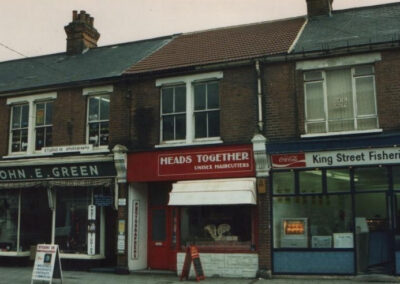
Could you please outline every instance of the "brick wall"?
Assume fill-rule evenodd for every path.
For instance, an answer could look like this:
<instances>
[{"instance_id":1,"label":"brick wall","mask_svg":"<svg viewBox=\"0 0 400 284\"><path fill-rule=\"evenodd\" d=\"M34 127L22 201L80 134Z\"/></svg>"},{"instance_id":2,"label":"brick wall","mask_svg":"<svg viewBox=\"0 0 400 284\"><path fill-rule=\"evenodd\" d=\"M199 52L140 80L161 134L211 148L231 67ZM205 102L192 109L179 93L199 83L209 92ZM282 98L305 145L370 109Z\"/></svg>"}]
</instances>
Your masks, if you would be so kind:
<instances>
[{"instance_id":1,"label":"brick wall","mask_svg":"<svg viewBox=\"0 0 400 284\"><path fill-rule=\"evenodd\" d=\"M9 131L10 121L10 110L11 110L10 106L6 105L6 103L7 99L2 97L0 99L0 135L0 156L5 156L8 152Z\"/></svg>"}]
</instances>

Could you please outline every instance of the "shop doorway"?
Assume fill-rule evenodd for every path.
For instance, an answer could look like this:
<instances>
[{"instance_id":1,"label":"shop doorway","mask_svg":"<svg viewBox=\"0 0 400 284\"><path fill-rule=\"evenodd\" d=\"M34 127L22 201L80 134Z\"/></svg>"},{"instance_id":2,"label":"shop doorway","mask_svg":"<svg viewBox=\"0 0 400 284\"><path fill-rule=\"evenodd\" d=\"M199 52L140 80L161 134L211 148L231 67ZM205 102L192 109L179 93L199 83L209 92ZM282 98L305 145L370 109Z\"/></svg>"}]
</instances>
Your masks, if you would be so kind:
<instances>
[{"instance_id":1,"label":"shop doorway","mask_svg":"<svg viewBox=\"0 0 400 284\"><path fill-rule=\"evenodd\" d=\"M169 270L176 270L176 252L172 236L173 220L174 219L172 215L173 211L171 207L168 206L168 201L170 188L171 184L159 183L154 183L149 190L149 222L148 226L149 230L148 239L148 266L150 269Z\"/></svg>"},{"instance_id":2,"label":"shop doorway","mask_svg":"<svg viewBox=\"0 0 400 284\"><path fill-rule=\"evenodd\" d=\"M393 204L391 196L389 192L385 191L383 192L370 192L360 193L355 195L355 215L357 254L357 272L362 274L366 273L371 274L394 274L394 250L393 244L394 228L392 220Z\"/></svg>"}]
</instances>

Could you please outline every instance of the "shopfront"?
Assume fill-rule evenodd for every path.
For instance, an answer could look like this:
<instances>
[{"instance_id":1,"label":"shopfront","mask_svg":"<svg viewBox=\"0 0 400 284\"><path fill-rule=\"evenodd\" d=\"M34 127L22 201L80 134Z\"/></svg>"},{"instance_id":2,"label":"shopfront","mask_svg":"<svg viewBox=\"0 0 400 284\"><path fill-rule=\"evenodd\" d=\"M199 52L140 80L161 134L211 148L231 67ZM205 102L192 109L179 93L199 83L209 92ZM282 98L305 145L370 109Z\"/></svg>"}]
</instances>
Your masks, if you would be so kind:
<instances>
[{"instance_id":1,"label":"shopfront","mask_svg":"<svg viewBox=\"0 0 400 284\"><path fill-rule=\"evenodd\" d=\"M37 244L44 243L53 243L59 245L62 259L101 260L106 258L106 234L106 229L112 221L105 216L109 210L114 210L114 181L116 174L112 157L92 156L87 157L77 156L51 159L47 158L41 158L25 160L3 161L0 165L0 258L11 257L25 259L29 257Z\"/></svg>"},{"instance_id":2,"label":"shopfront","mask_svg":"<svg viewBox=\"0 0 400 284\"><path fill-rule=\"evenodd\" d=\"M400 149L396 147L362 148L358 149L295 153L271 154L272 169L271 177L273 229L273 273L280 274L362 274L368 273L399 274L400 268Z\"/></svg>"},{"instance_id":3,"label":"shopfront","mask_svg":"<svg viewBox=\"0 0 400 284\"><path fill-rule=\"evenodd\" d=\"M192 244L198 247L204 271L206 276L216 275L238 277L254 277L258 269L257 238L257 204L256 183L252 145L204 147L134 153L128 155L128 180L130 184L130 212L131 220L129 235L129 270L136 270L148 268L174 271L181 273L186 247Z\"/></svg>"}]
</instances>

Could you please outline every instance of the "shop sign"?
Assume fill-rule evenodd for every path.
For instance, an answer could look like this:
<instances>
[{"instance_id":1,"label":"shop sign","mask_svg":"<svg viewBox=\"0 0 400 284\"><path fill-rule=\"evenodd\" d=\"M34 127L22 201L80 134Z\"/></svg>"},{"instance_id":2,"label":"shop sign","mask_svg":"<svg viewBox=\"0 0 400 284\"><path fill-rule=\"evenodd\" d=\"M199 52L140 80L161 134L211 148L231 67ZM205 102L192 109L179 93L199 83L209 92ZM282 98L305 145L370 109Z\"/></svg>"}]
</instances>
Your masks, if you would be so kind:
<instances>
[{"instance_id":1,"label":"shop sign","mask_svg":"<svg viewBox=\"0 0 400 284\"><path fill-rule=\"evenodd\" d=\"M23 166L9 167L0 167L0 181L24 181L31 180L54 179L69 179L84 178L107 177L114 177L116 174L114 165L110 162L99 162L95 163L78 163L68 164L46 165Z\"/></svg>"},{"instance_id":2,"label":"shop sign","mask_svg":"<svg viewBox=\"0 0 400 284\"><path fill-rule=\"evenodd\" d=\"M139 204L140 206L139 200L133 200L133 207L132 205L133 211L133 218L132 223L133 221L132 229L133 233L132 248L132 259L137 260L139 257L138 234L139 236Z\"/></svg>"},{"instance_id":3,"label":"shop sign","mask_svg":"<svg viewBox=\"0 0 400 284\"><path fill-rule=\"evenodd\" d=\"M96 206L105 207L112 206L113 202L113 197L110 195L94 195L94 203Z\"/></svg>"},{"instance_id":4,"label":"shop sign","mask_svg":"<svg viewBox=\"0 0 400 284\"><path fill-rule=\"evenodd\" d=\"M31 284L34 281L45 281L51 283L53 278L56 278L62 280L62 271L61 266L60 255L58 245L42 244L37 244L36 255L32 275L32 279Z\"/></svg>"},{"instance_id":5,"label":"shop sign","mask_svg":"<svg viewBox=\"0 0 400 284\"><path fill-rule=\"evenodd\" d=\"M87 251L88 255L95 255L96 236L97 235L93 232L88 232L88 242Z\"/></svg>"},{"instance_id":6,"label":"shop sign","mask_svg":"<svg viewBox=\"0 0 400 284\"><path fill-rule=\"evenodd\" d=\"M359 149L355 150L327 151L303 153L276 155L271 155L272 165L273 168L290 168L313 167L328 167L349 166L362 165L387 164L400 163L400 148L390 147L392 148Z\"/></svg>"},{"instance_id":7,"label":"shop sign","mask_svg":"<svg viewBox=\"0 0 400 284\"><path fill-rule=\"evenodd\" d=\"M176 180L210 178L243 177L255 176L253 152L251 145L237 146L212 147L193 149L184 149L155 152L137 153L130 154L128 158L128 181Z\"/></svg>"},{"instance_id":8,"label":"shop sign","mask_svg":"<svg viewBox=\"0 0 400 284\"><path fill-rule=\"evenodd\" d=\"M75 145L61 146L43 147L41 151L44 153L57 153L76 152L83 152L92 151L93 149L93 145L91 144L82 144L80 145Z\"/></svg>"}]
</instances>

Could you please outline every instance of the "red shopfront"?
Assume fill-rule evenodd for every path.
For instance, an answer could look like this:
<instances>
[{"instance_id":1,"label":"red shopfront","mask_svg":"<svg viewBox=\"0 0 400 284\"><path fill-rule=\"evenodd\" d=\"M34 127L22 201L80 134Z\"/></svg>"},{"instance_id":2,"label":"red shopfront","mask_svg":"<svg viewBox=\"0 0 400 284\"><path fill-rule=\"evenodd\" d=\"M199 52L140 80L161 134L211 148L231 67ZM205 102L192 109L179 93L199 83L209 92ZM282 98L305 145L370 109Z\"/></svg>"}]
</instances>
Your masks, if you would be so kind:
<instances>
[{"instance_id":1,"label":"red shopfront","mask_svg":"<svg viewBox=\"0 0 400 284\"><path fill-rule=\"evenodd\" d=\"M234 146L218 146L155 151L128 154L128 180L130 184L130 197L129 202L131 217L129 266L131 270L146 268L181 271L186 245L195 244L199 249L206 276L211 275L249 277L255 276L258 266L257 248L256 183L252 145L236 145Z\"/></svg>"}]
</instances>

